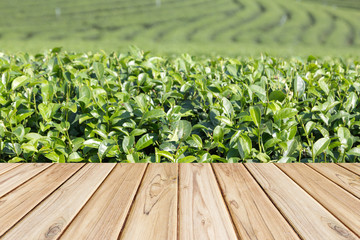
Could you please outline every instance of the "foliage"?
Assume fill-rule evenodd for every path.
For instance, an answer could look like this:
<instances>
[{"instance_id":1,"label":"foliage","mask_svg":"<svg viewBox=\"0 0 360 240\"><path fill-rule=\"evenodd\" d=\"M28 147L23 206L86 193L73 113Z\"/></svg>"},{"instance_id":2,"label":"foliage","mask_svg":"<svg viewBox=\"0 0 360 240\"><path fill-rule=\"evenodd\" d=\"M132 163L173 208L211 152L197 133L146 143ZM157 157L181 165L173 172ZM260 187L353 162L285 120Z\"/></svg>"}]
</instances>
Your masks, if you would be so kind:
<instances>
[{"instance_id":1,"label":"foliage","mask_svg":"<svg viewBox=\"0 0 360 240\"><path fill-rule=\"evenodd\" d=\"M338 59L322 60L311 56L307 59L282 59L266 56L256 59L238 59L220 58L198 59L187 54L174 58L154 57L134 47L129 54L80 53L76 54L62 52L58 47L45 54L32 55L20 53L10 56L0 53L0 160L11 162L127 162L241 162L251 161L262 162L291 162L295 161L312 162L359 162L360 150L360 118L359 114L360 64L356 61Z\"/></svg>"}]
</instances>

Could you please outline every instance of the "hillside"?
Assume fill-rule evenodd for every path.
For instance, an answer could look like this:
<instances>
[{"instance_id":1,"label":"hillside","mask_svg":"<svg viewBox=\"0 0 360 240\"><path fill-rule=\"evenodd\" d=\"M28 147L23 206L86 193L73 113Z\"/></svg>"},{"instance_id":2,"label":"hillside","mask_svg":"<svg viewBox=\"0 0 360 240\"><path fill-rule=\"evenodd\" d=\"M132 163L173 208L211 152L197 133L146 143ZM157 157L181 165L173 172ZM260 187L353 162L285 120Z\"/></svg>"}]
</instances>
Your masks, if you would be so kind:
<instances>
[{"instance_id":1,"label":"hillside","mask_svg":"<svg viewBox=\"0 0 360 240\"><path fill-rule=\"evenodd\" d=\"M261 0L176 0L106 0L102 1L88 0L71 1L67 0L38 0L34 1L4 0L0 2L0 51L25 51L36 52L56 46L62 46L68 50L85 51L90 50L121 51L128 48L129 44L134 44L145 50L150 50L155 53L178 53L187 52L198 54L256 55L262 51L277 55L349 55L359 54L360 34L360 4L355 0L328 0L310 1L276 0L271 1Z\"/></svg>"}]
</instances>

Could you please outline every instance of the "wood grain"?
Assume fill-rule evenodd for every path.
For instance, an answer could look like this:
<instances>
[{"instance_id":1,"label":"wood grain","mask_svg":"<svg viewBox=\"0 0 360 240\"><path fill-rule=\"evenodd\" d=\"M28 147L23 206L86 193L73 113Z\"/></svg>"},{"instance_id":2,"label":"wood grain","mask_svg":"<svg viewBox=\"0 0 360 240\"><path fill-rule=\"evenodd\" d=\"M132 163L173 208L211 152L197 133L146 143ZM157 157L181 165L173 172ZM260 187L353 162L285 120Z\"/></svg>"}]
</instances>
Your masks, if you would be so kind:
<instances>
[{"instance_id":1,"label":"wood grain","mask_svg":"<svg viewBox=\"0 0 360 240\"><path fill-rule=\"evenodd\" d=\"M46 169L34 178L31 179L8 194L0 198L0 236L1 236L29 212L39 203L55 190L78 170L84 164L55 164Z\"/></svg>"},{"instance_id":2,"label":"wood grain","mask_svg":"<svg viewBox=\"0 0 360 240\"><path fill-rule=\"evenodd\" d=\"M185 239L238 239L232 223L230 216L223 199L215 177L210 165L198 163L199 164L180 164L179 202L179 239Z\"/></svg>"},{"instance_id":3,"label":"wood grain","mask_svg":"<svg viewBox=\"0 0 360 240\"><path fill-rule=\"evenodd\" d=\"M360 198L360 176L334 163L309 163L311 164L306 164L309 166L322 174L343 188L350 192L357 197Z\"/></svg>"},{"instance_id":4,"label":"wood grain","mask_svg":"<svg viewBox=\"0 0 360 240\"><path fill-rule=\"evenodd\" d=\"M55 239L59 236L88 200L113 168L116 164L87 164L81 169L58 189L35 208L26 216L5 234L2 239L23 239L25 235L27 239Z\"/></svg>"},{"instance_id":5,"label":"wood grain","mask_svg":"<svg viewBox=\"0 0 360 240\"><path fill-rule=\"evenodd\" d=\"M131 209L128 219L120 236L120 239L145 239L149 240L156 239L176 239L177 227L177 190L178 164L163 163L161 164L150 164L146 172L138 193Z\"/></svg>"},{"instance_id":6,"label":"wood grain","mask_svg":"<svg viewBox=\"0 0 360 240\"><path fill-rule=\"evenodd\" d=\"M16 167L11 170L4 173L0 175L0 197L4 196L6 194L19 186L41 172L47 168L51 166L51 164L45 163L36 163L32 164L21 164L20 166Z\"/></svg>"},{"instance_id":7,"label":"wood grain","mask_svg":"<svg viewBox=\"0 0 360 240\"><path fill-rule=\"evenodd\" d=\"M23 163L1 163L0 166L0 175L16 167L21 165Z\"/></svg>"},{"instance_id":8,"label":"wood grain","mask_svg":"<svg viewBox=\"0 0 360 240\"><path fill-rule=\"evenodd\" d=\"M134 198L146 168L147 164L137 163L139 164L118 164L91 198L86 204L69 226L61 237L61 239L67 239L71 240L76 239L118 239L121 230L125 221L126 217ZM82 232L78 230L82 228ZM142 225L142 223L137 224Z\"/></svg>"},{"instance_id":9,"label":"wood grain","mask_svg":"<svg viewBox=\"0 0 360 240\"><path fill-rule=\"evenodd\" d=\"M256 179L269 196L273 202L303 239L358 239L358 237L314 199L278 168L273 164L254 164L247 163L245 165Z\"/></svg>"},{"instance_id":10,"label":"wood grain","mask_svg":"<svg viewBox=\"0 0 360 240\"><path fill-rule=\"evenodd\" d=\"M359 236L360 236L360 200L311 168L303 164L298 164L276 164L283 171L300 186L341 221L349 228Z\"/></svg>"},{"instance_id":11,"label":"wood grain","mask_svg":"<svg viewBox=\"0 0 360 240\"><path fill-rule=\"evenodd\" d=\"M360 164L358 163L339 163L338 165L349 170L350 171L356 173L358 175L360 175Z\"/></svg>"},{"instance_id":12,"label":"wood grain","mask_svg":"<svg viewBox=\"0 0 360 240\"><path fill-rule=\"evenodd\" d=\"M282 239L286 240L295 239L299 239L299 237L277 209L276 208L250 174L242 164L229 164L212 164L220 186L222 190L224 197L231 214L233 220L241 239Z\"/></svg>"}]
</instances>

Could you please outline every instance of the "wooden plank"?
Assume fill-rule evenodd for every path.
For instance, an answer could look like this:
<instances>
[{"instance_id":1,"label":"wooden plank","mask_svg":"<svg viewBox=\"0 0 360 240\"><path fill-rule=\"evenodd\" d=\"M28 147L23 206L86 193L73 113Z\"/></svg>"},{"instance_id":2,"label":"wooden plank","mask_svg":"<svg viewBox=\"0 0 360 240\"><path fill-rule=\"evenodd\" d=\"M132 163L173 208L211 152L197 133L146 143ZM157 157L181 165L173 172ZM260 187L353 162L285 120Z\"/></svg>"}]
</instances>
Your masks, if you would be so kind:
<instances>
[{"instance_id":1,"label":"wooden plank","mask_svg":"<svg viewBox=\"0 0 360 240\"><path fill-rule=\"evenodd\" d=\"M41 172L42 171L51 166L51 164L45 163L35 163L31 164L22 164L19 166L15 168L0 175L0 197L4 196L6 194L19 186Z\"/></svg>"},{"instance_id":2,"label":"wooden plank","mask_svg":"<svg viewBox=\"0 0 360 240\"><path fill-rule=\"evenodd\" d=\"M0 166L0 175L16 167L21 165L23 163L1 163Z\"/></svg>"},{"instance_id":3,"label":"wooden plank","mask_svg":"<svg viewBox=\"0 0 360 240\"><path fill-rule=\"evenodd\" d=\"M103 181L115 165L113 164L87 164L74 175L52 194L34 209L4 235L1 239L56 239L68 225L88 200Z\"/></svg>"},{"instance_id":4,"label":"wooden plank","mask_svg":"<svg viewBox=\"0 0 360 240\"><path fill-rule=\"evenodd\" d=\"M226 202L233 220L241 239L300 239L296 233L273 204L250 174L242 164L212 164Z\"/></svg>"},{"instance_id":5,"label":"wooden plank","mask_svg":"<svg viewBox=\"0 0 360 240\"><path fill-rule=\"evenodd\" d=\"M178 166L177 164L165 163L160 164L150 164L145 174L144 178L130 212L128 219L120 236L120 239L145 239L149 240L154 239L176 239L177 227L177 188Z\"/></svg>"},{"instance_id":6,"label":"wooden plank","mask_svg":"<svg viewBox=\"0 0 360 240\"><path fill-rule=\"evenodd\" d=\"M46 169L38 175L28 181L0 199L0 236L4 234L8 230L37 205L77 171L84 165L82 164L55 164Z\"/></svg>"},{"instance_id":7,"label":"wooden plank","mask_svg":"<svg viewBox=\"0 0 360 240\"><path fill-rule=\"evenodd\" d=\"M360 198L360 176L334 163L309 163L308 166L309 166L322 174L337 184L345 189L350 192L357 197Z\"/></svg>"},{"instance_id":8,"label":"wooden plank","mask_svg":"<svg viewBox=\"0 0 360 240\"><path fill-rule=\"evenodd\" d=\"M341 221L349 228L359 236L360 236L360 200L339 186L311 168L303 164L298 164L276 164L283 171L300 186L308 193Z\"/></svg>"},{"instance_id":9,"label":"wooden plank","mask_svg":"<svg viewBox=\"0 0 360 240\"><path fill-rule=\"evenodd\" d=\"M179 239L233 239L237 239L237 235L233 226L230 216L223 199L218 185L210 164L199 164L180 164L179 197Z\"/></svg>"},{"instance_id":10,"label":"wooden plank","mask_svg":"<svg viewBox=\"0 0 360 240\"><path fill-rule=\"evenodd\" d=\"M277 207L287 219L297 232L303 239L359 239L349 229L330 213L320 204L300 187L283 172L273 164L261 164L247 163L245 165L256 179L272 200Z\"/></svg>"},{"instance_id":11,"label":"wooden plank","mask_svg":"<svg viewBox=\"0 0 360 240\"><path fill-rule=\"evenodd\" d=\"M61 239L117 239L125 221L126 217L134 198L146 168L147 164L138 163L140 164L117 164L117 165L104 182L72 222L61 237ZM143 223L137 223L141 225Z\"/></svg>"},{"instance_id":12,"label":"wooden plank","mask_svg":"<svg viewBox=\"0 0 360 240\"><path fill-rule=\"evenodd\" d=\"M349 170L350 171L355 173L359 175L360 175L360 163L339 163L338 165Z\"/></svg>"}]
</instances>

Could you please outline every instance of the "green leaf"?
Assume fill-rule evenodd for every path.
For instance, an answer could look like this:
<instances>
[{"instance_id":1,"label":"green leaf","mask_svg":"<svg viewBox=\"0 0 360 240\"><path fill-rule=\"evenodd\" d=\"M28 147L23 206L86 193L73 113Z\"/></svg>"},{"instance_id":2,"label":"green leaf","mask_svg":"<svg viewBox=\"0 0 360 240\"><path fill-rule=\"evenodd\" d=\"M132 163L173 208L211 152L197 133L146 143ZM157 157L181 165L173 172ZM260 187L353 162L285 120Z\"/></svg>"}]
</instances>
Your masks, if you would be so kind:
<instances>
[{"instance_id":1,"label":"green leaf","mask_svg":"<svg viewBox=\"0 0 360 240\"><path fill-rule=\"evenodd\" d=\"M224 116L217 116L215 117L218 121L219 120L228 126L232 127L233 126L233 122L228 118Z\"/></svg>"},{"instance_id":2,"label":"green leaf","mask_svg":"<svg viewBox=\"0 0 360 240\"><path fill-rule=\"evenodd\" d=\"M257 85L251 85L250 87L251 91L253 91L259 98L262 102L266 102L267 98L266 96L266 92L265 89Z\"/></svg>"},{"instance_id":3,"label":"green leaf","mask_svg":"<svg viewBox=\"0 0 360 240\"><path fill-rule=\"evenodd\" d=\"M190 136L192 129L191 123L189 121L185 120L178 120L174 125L173 129L173 133L170 137L170 141L174 141L185 140Z\"/></svg>"},{"instance_id":4,"label":"green leaf","mask_svg":"<svg viewBox=\"0 0 360 240\"><path fill-rule=\"evenodd\" d=\"M177 150L177 151L175 155L175 158L176 160L182 156L188 148L188 146L183 146L181 147Z\"/></svg>"},{"instance_id":5,"label":"green leaf","mask_svg":"<svg viewBox=\"0 0 360 240\"><path fill-rule=\"evenodd\" d=\"M326 95L328 95L330 90L329 91L329 87L328 85L325 81L324 78L321 78L318 82L321 89L324 91Z\"/></svg>"},{"instance_id":6,"label":"green leaf","mask_svg":"<svg viewBox=\"0 0 360 240\"><path fill-rule=\"evenodd\" d=\"M159 157L160 160L160 157L164 157L168 159L173 162L175 162L174 158L172 154L166 151L156 151L156 156Z\"/></svg>"},{"instance_id":7,"label":"green leaf","mask_svg":"<svg viewBox=\"0 0 360 240\"><path fill-rule=\"evenodd\" d=\"M53 86L49 83L45 84L41 87L41 93L44 103L49 103L53 97L54 92L53 90Z\"/></svg>"},{"instance_id":8,"label":"green leaf","mask_svg":"<svg viewBox=\"0 0 360 240\"><path fill-rule=\"evenodd\" d=\"M288 118L293 118L291 117L297 116L295 115L299 112L296 109L292 108L286 108L282 109L278 112L275 115L275 119L280 120Z\"/></svg>"},{"instance_id":9,"label":"green leaf","mask_svg":"<svg viewBox=\"0 0 360 240\"><path fill-rule=\"evenodd\" d=\"M291 155L296 151L298 143L296 139L293 139L289 141L285 144L287 144L287 148L286 151L285 151L283 156L286 157L290 156Z\"/></svg>"},{"instance_id":10,"label":"green leaf","mask_svg":"<svg viewBox=\"0 0 360 240\"><path fill-rule=\"evenodd\" d=\"M249 109L251 118L252 118L252 120L258 128L259 126L260 128L261 120L261 112L259 107L255 106L256 107L251 106Z\"/></svg>"},{"instance_id":11,"label":"green leaf","mask_svg":"<svg viewBox=\"0 0 360 240\"><path fill-rule=\"evenodd\" d=\"M223 97L222 100L222 104L225 114L229 117L231 117L232 116L234 111L233 108L232 104L231 103L227 98Z\"/></svg>"},{"instance_id":12,"label":"green leaf","mask_svg":"<svg viewBox=\"0 0 360 240\"><path fill-rule=\"evenodd\" d=\"M50 105L46 105L42 103L40 104L39 104L38 108L41 115L46 122L49 122L51 119L52 112L50 107L48 106Z\"/></svg>"},{"instance_id":13,"label":"green leaf","mask_svg":"<svg viewBox=\"0 0 360 240\"><path fill-rule=\"evenodd\" d=\"M149 146L154 142L153 139L155 137L148 135L150 134L146 134L142 136L136 143L135 147L138 151L139 150L143 149Z\"/></svg>"},{"instance_id":14,"label":"green leaf","mask_svg":"<svg viewBox=\"0 0 360 240\"><path fill-rule=\"evenodd\" d=\"M133 136L124 136L122 144L123 151L127 154L129 154L129 150L134 146L135 141L135 137Z\"/></svg>"},{"instance_id":15,"label":"green leaf","mask_svg":"<svg viewBox=\"0 0 360 240\"><path fill-rule=\"evenodd\" d=\"M266 150L272 147L281 142L281 140L277 138L272 138L267 141L266 142L264 145L264 146Z\"/></svg>"},{"instance_id":16,"label":"green leaf","mask_svg":"<svg viewBox=\"0 0 360 240\"><path fill-rule=\"evenodd\" d=\"M45 137L37 133L29 132L31 133L27 133L25 136L25 138L29 140L34 140L32 139L37 140Z\"/></svg>"},{"instance_id":17,"label":"green leaf","mask_svg":"<svg viewBox=\"0 0 360 240\"><path fill-rule=\"evenodd\" d=\"M320 139L314 143L314 151L315 157L316 157L327 149L331 141L329 138L322 138Z\"/></svg>"},{"instance_id":18,"label":"green leaf","mask_svg":"<svg viewBox=\"0 0 360 240\"><path fill-rule=\"evenodd\" d=\"M252 147L252 143L250 138L246 135L241 135L238 140L238 142L237 144L239 153L242 159L245 159L249 157Z\"/></svg>"},{"instance_id":19,"label":"green leaf","mask_svg":"<svg viewBox=\"0 0 360 240\"><path fill-rule=\"evenodd\" d=\"M85 160L76 152L74 152L70 154L68 160L68 162L79 162L83 160Z\"/></svg>"},{"instance_id":20,"label":"green leaf","mask_svg":"<svg viewBox=\"0 0 360 240\"><path fill-rule=\"evenodd\" d=\"M297 97L302 97L304 95L305 91L305 81L299 76L297 76L294 81L294 91Z\"/></svg>"},{"instance_id":21,"label":"green leaf","mask_svg":"<svg viewBox=\"0 0 360 240\"><path fill-rule=\"evenodd\" d=\"M352 92L349 95L345 104L345 109L349 112L357 106L358 97L357 97L356 93Z\"/></svg>"},{"instance_id":22,"label":"green leaf","mask_svg":"<svg viewBox=\"0 0 360 240\"><path fill-rule=\"evenodd\" d=\"M25 110L21 110L17 112L16 118L16 122L19 123L25 119L31 116L35 111L32 109L27 109Z\"/></svg>"},{"instance_id":23,"label":"green leaf","mask_svg":"<svg viewBox=\"0 0 360 240\"><path fill-rule=\"evenodd\" d=\"M187 156L178 160L178 163L190 163L195 161L198 159L194 156Z\"/></svg>"},{"instance_id":24,"label":"green leaf","mask_svg":"<svg viewBox=\"0 0 360 240\"><path fill-rule=\"evenodd\" d=\"M305 131L306 135L309 135L310 133L314 128L316 126L315 122L311 121L310 121L306 123L305 127Z\"/></svg>"},{"instance_id":25,"label":"green leaf","mask_svg":"<svg viewBox=\"0 0 360 240\"><path fill-rule=\"evenodd\" d=\"M353 148L347 152L348 155L352 155L360 157L360 147L355 147Z\"/></svg>"},{"instance_id":26,"label":"green leaf","mask_svg":"<svg viewBox=\"0 0 360 240\"><path fill-rule=\"evenodd\" d=\"M28 83L29 79L27 76L21 76L16 78L15 78L12 83L12 88L11 86L12 91L14 91L19 88L23 86L27 83Z\"/></svg>"},{"instance_id":27,"label":"green leaf","mask_svg":"<svg viewBox=\"0 0 360 240\"><path fill-rule=\"evenodd\" d=\"M224 133L223 128L220 126L216 126L213 132L213 138L215 142L221 142L223 141Z\"/></svg>"},{"instance_id":28,"label":"green leaf","mask_svg":"<svg viewBox=\"0 0 360 240\"><path fill-rule=\"evenodd\" d=\"M159 118L164 116L166 115L164 111L161 109L154 109L149 111L144 114L143 119L145 121L149 119L155 118Z\"/></svg>"},{"instance_id":29,"label":"green leaf","mask_svg":"<svg viewBox=\"0 0 360 240\"><path fill-rule=\"evenodd\" d=\"M51 151L47 153L42 154L45 156L45 157L53 161L54 162L60 162L60 157L55 151Z\"/></svg>"},{"instance_id":30,"label":"green leaf","mask_svg":"<svg viewBox=\"0 0 360 240\"><path fill-rule=\"evenodd\" d=\"M115 144L115 142L114 141L110 139L107 139L102 141L98 148L98 155L100 160L104 159L104 158L106 155Z\"/></svg>"},{"instance_id":31,"label":"green leaf","mask_svg":"<svg viewBox=\"0 0 360 240\"><path fill-rule=\"evenodd\" d=\"M135 129L131 131L130 136L135 136L133 137L138 136L139 136L144 134L148 131L145 129Z\"/></svg>"},{"instance_id":32,"label":"green leaf","mask_svg":"<svg viewBox=\"0 0 360 240\"><path fill-rule=\"evenodd\" d=\"M18 125L13 131L13 133L21 143L22 139L23 140L25 133L25 129L23 125Z\"/></svg>"},{"instance_id":33,"label":"green leaf","mask_svg":"<svg viewBox=\"0 0 360 240\"><path fill-rule=\"evenodd\" d=\"M349 130L345 127L339 127L337 133L340 141L342 145L346 147L347 150L351 148L353 144L353 138Z\"/></svg>"},{"instance_id":34,"label":"green leaf","mask_svg":"<svg viewBox=\"0 0 360 240\"><path fill-rule=\"evenodd\" d=\"M94 148L96 148L97 149L102 142L101 140L94 138L93 139L89 139L84 142L83 145L87 147Z\"/></svg>"},{"instance_id":35,"label":"green leaf","mask_svg":"<svg viewBox=\"0 0 360 240\"><path fill-rule=\"evenodd\" d=\"M256 156L256 158L262 162L267 162L271 161L271 158L265 153L258 153Z\"/></svg>"},{"instance_id":36,"label":"green leaf","mask_svg":"<svg viewBox=\"0 0 360 240\"><path fill-rule=\"evenodd\" d=\"M284 91L278 90L271 92L269 96L269 100L271 101L273 100L282 102L286 97L286 94L284 93L282 92Z\"/></svg>"},{"instance_id":37,"label":"green leaf","mask_svg":"<svg viewBox=\"0 0 360 240\"><path fill-rule=\"evenodd\" d=\"M193 133L192 138L196 144L197 148L202 149L203 145L203 141L202 140L198 135L194 134Z\"/></svg>"},{"instance_id":38,"label":"green leaf","mask_svg":"<svg viewBox=\"0 0 360 240\"><path fill-rule=\"evenodd\" d=\"M102 80L104 75L104 66L103 64L98 62L94 62L93 65L94 70L97 78L98 80Z\"/></svg>"},{"instance_id":39,"label":"green leaf","mask_svg":"<svg viewBox=\"0 0 360 240\"><path fill-rule=\"evenodd\" d=\"M7 162L11 163L26 162L25 159L19 157L15 157L13 158Z\"/></svg>"},{"instance_id":40,"label":"green leaf","mask_svg":"<svg viewBox=\"0 0 360 240\"><path fill-rule=\"evenodd\" d=\"M21 148L27 151L32 152L38 152L37 148L32 144L30 143L25 143L21 145Z\"/></svg>"},{"instance_id":41,"label":"green leaf","mask_svg":"<svg viewBox=\"0 0 360 240\"><path fill-rule=\"evenodd\" d=\"M82 102L86 105L88 105L90 103L91 99L91 91L89 87L85 85L83 86L81 86L80 89L79 93L79 97L78 101L81 102Z\"/></svg>"}]
</instances>

